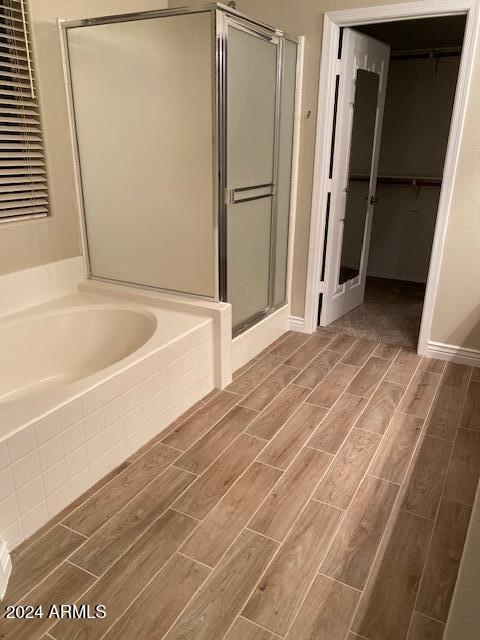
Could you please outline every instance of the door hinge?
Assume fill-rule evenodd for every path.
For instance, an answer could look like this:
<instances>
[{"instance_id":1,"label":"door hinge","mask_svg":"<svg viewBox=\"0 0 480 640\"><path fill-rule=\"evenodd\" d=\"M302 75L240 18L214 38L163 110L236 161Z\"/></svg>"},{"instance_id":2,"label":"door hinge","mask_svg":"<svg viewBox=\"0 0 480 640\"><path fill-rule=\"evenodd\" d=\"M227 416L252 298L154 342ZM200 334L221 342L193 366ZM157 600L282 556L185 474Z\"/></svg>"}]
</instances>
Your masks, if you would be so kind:
<instances>
[{"instance_id":1,"label":"door hinge","mask_svg":"<svg viewBox=\"0 0 480 640\"><path fill-rule=\"evenodd\" d=\"M344 70L344 62L342 59L338 59L336 60L335 71L336 75L342 75L342 74Z\"/></svg>"},{"instance_id":2,"label":"door hinge","mask_svg":"<svg viewBox=\"0 0 480 640\"><path fill-rule=\"evenodd\" d=\"M319 294L321 294L325 293L325 281L320 281L318 291Z\"/></svg>"}]
</instances>

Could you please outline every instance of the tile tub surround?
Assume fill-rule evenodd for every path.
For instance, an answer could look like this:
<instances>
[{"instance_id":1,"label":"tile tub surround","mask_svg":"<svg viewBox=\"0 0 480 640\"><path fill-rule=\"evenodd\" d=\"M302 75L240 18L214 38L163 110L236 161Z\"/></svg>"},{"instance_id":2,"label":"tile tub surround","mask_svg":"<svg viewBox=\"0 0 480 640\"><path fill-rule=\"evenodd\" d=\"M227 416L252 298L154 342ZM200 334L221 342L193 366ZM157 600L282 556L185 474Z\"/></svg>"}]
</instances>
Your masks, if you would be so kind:
<instances>
[{"instance_id":1,"label":"tile tub surround","mask_svg":"<svg viewBox=\"0 0 480 640\"><path fill-rule=\"evenodd\" d=\"M163 345L160 336L155 343L155 336L136 352L119 362L87 379L92 380L81 389L82 380L72 384L74 395L59 406L53 404L48 411L40 411L39 416L19 425L0 441L0 539L6 540L10 550L29 536L99 480L120 464L190 407L213 389L215 363L213 341L213 320L201 315L191 321L192 328L169 343ZM11 423L12 409L7 402L0 410L0 420L3 425ZM91 302L95 297L77 294L50 304L58 305L84 298ZM48 403L48 395L32 399L32 404ZM68 393L68 387L58 389L57 394ZM97 296L97 301L106 302ZM5 417L10 410L10 418Z\"/></svg>"},{"instance_id":2,"label":"tile tub surround","mask_svg":"<svg viewBox=\"0 0 480 640\"><path fill-rule=\"evenodd\" d=\"M479 483L480 430L462 424L478 425L479 407L468 400L475 391L476 372L467 367L408 358L403 350L338 337L323 330L311 337L289 332L235 375L234 383L224 391L211 393L162 433L13 552L13 571L4 603L105 603L109 615L103 620L0 620L1 638L72 640L78 638L117 640L181 639L237 640L249 638L299 640L422 640L442 638L470 514L470 490ZM357 371L350 386L338 385L330 374L342 360ZM445 403L450 387L460 390L458 404L466 410L454 412ZM313 403L319 386L337 399L331 407ZM431 435L440 419L451 423L451 440ZM402 383L389 382L402 371ZM377 359L385 360L385 368L379 369Z\"/></svg>"},{"instance_id":3,"label":"tile tub surround","mask_svg":"<svg viewBox=\"0 0 480 640\"><path fill-rule=\"evenodd\" d=\"M77 289L79 282L85 278L85 265L83 256L75 257L0 276L0 317L18 312L24 309L44 303L50 300L74 293Z\"/></svg>"},{"instance_id":4,"label":"tile tub surround","mask_svg":"<svg viewBox=\"0 0 480 640\"><path fill-rule=\"evenodd\" d=\"M285 305L268 316L241 334L233 339L231 348L232 350L232 370L236 371L260 353L286 332L288 328L289 310L288 305Z\"/></svg>"}]
</instances>

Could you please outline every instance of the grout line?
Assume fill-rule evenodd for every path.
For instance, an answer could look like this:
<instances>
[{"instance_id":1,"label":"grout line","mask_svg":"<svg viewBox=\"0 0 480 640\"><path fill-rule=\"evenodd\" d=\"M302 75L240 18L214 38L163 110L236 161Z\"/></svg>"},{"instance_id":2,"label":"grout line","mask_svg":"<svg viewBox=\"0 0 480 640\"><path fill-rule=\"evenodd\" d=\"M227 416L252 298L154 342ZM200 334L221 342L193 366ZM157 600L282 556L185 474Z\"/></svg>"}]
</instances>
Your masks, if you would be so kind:
<instances>
[{"instance_id":1,"label":"grout line","mask_svg":"<svg viewBox=\"0 0 480 640\"><path fill-rule=\"evenodd\" d=\"M321 504L323 504L327 506L332 507L342 512L346 512L348 509L348 507L346 508L339 507L336 505L329 503L326 502L326 501L318 499L312 496L310 499L311 500Z\"/></svg>"},{"instance_id":2,"label":"grout line","mask_svg":"<svg viewBox=\"0 0 480 640\"><path fill-rule=\"evenodd\" d=\"M429 540L427 544L424 563L422 569L415 600L413 604L408 630L410 631L413 618L413 614L417 609L418 600L430 554L434 535L438 521L438 517L444 493L450 467L454 453L459 430L459 425L466 401L468 390L473 374L473 370L470 366L469 376L462 394L462 399L460 403L460 410L457 419L457 426L455 438L450 453L444 477L442 483L441 491ZM445 365L442 375L442 379L445 377L447 369ZM435 395L435 400L438 394L441 385L441 381L437 388L437 392ZM421 610L418 612L424 614ZM449 607L450 610L451 601ZM464 547L463 544L462 551Z\"/></svg>"},{"instance_id":3,"label":"grout line","mask_svg":"<svg viewBox=\"0 0 480 640\"><path fill-rule=\"evenodd\" d=\"M393 481L389 479L385 478L382 477L369 472L368 473L368 469L364 477L368 476L382 481L399 487L401 486L401 483ZM378 451L379 446L376 450Z\"/></svg>"},{"instance_id":4,"label":"grout line","mask_svg":"<svg viewBox=\"0 0 480 640\"><path fill-rule=\"evenodd\" d=\"M100 487L86 499L78 504L79 505L69 512L61 519L55 522L55 517L51 519L52 525L39 538L34 540L19 554L15 554L17 559L20 558L36 544L40 542L47 535L59 524L62 524L65 519L74 513L101 491L104 487L108 486L113 480L123 474L126 470L130 468L131 464L128 464L121 472L115 475L107 482ZM109 472L111 473L124 463L122 463ZM14 548L12 552L16 552ZM92 487L86 490L89 491ZM45 524L48 524L48 520ZM35 533L31 535L35 536Z\"/></svg>"},{"instance_id":5,"label":"grout line","mask_svg":"<svg viewBox=\"0 0 480 640\"><path fill-rule=\"evenodd\" d=\"M246 531L256 534L262 537L278 544L278 545L282 545L283 541L275 539L251 528L247 526L244 526L243 530Z\"/></svg>"},{"instance_id":6,"label":"grout line","mask_svg":"<svg viewBox=\"0 0 480 640\"><path fill-rule=\"evenodd\" d=\"M95 578L96 582L99 578L99 576L84 568L78 565L71 560L67 558L66 563L66 564L70 564L80 570L90 575ZM93 586L93 585L94 584L90 585Z\"/></svg>"},{"instance_id":7,"label":"grout line","mask_svg":"<svg viewBox=\"0 0 480 640\"><path fill-rule=\"evenodd\" d=\"M59 522L57 526L60 526L80 536L85 539L88 539L89 536L78 531L69 526L65 525L62 521L60 522Z\"/></svg>"},{"instance_id":8,"label":"grout line","mask_svg":"<svg viewBox=\"0 0 480 640\"><path fill-rule=\"evenodd\" d=\"M213 567L210 566L190 556L179 550L181 547L180 547L175 553L188 559L195 563L196 563L208 569L210 573L213 571ZM183 542L182 544L181 546L183 546Z\"/></svg>"},{"instance_id":9,"label":"grout line","mask_svg":"<svg viewBox=\"0 0 480 640\"><path fill-rule=\"evenodd\" d=\"M351 627L354 622L368 585L381 550L382 550L384 541L389 530L389 526L395 513L396 505L401 493L402 484L400 484L397 494L393 503L391 511L386 523L371 563L370 569L367 574L364 585L363 594L358 601L353 614L351 618L349 630L355 633ZM374 475L369 473L384 443L392 425L399 406L405 397L414 381L415 375L421 362L420 358L410 377L409 382L405 385L398 385L403 387L403 392L393 413L383 433L376 450L359 485L360 486L367 475ZM391 362L373 395L374 395L383 381L387 381L387 377L401 351L401 349L395 358ZM408 474L408 468L402 482L404 481ZM415 449L412 453L411 463L414 457ZM362 413L355 424L360 420ZM349 505L353 503L353 497ZM420 433L417 443L420 439ZM368 639L364 636L359 636L362 637Z\"/></svg>"},{"instance_id":10,"label":"grout line","mask_svg":"<svg viewBox=\"0 0 480 640\"><path fill-rule=\"evenodd\" d=\"M203 522L203 519L198 518L181 510L176 507L170 506L168 509L176 512L182 515L192 519L198 522L199 524Z\"/></svg>"},{"instance_id":11,"label":"grout line","mask_svg":"<svg viewBox=\"0 0 480 640\"><path fill-rule=\"evenodd\" d=\"M235 618L233 625L237 619L242 619L249 623L250 623L262 630L267 632L277 638L282 638L284 637L276 633L264 626L254 621L247 618L241 614L237 614L239 615ZM226 635L223 637L225 638L228 636ZM234 626L232 625L229 630Z\"/></svg>"},{"instance_id":12,"label":"grout line","mask_svg":"<svg viewBox=\"0 0 480 640\"><path fill-rule=\"evenodd\" d=\"M161 566L158 570L147 582L131 602L130 601L125 609L111 624L102 634L99 640L107 635L112 627L120 620L121 620L129 609L137 602L153 581L157 578L160 573L178 552L180 548L185 542L185 539L182 543ZM199 586L194 595L203 587L209 576L206 576L205 580ZM199 524L193 529L192 533L197 530L200 525ZM77 602L88 590L75 601ZM211 569L209 566L208 568L211 573ZM168 631L162 636L165 637L165 636ZM192 560L194 559L188 558ZM101 575L105 575L105 573Z\"/></svg>"},{"instance_id":13,"label":"grout line","mask_svg":"<svg viewBox=\"0 0 480 640\"><path fill-rule=\"evenodd\" d=\"M360 593L361 594L363 593L362 589L357 588L347 583L326 574L321 571L318 571L315 577L319 575L335 582L342 585L354 590Z\"/></svg>"},{"instance_id":14,"label":"grout line","mask_svg":"<svg viewBox=\"0 0 480 640\"><path fill-rule=\"evenodd\" d=\"M443 625L444 626L446 625L446 621L443 621L441 620L419 611L418 610L414 610L414 613L416 613L426 618L434 621Z\"/></svg>"}]
</instances>

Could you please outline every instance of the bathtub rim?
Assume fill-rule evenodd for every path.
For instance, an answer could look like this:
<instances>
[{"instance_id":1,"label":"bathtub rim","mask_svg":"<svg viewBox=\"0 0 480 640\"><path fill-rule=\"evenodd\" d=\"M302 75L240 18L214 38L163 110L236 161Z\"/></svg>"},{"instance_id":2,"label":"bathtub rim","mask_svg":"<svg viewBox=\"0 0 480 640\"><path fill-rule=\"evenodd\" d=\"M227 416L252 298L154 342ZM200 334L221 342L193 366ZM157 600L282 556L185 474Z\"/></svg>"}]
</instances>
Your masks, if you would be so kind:
<instances>
[{"instance_id":1,"label":"bathtub rim","mask_svg":"<svg viewBox=\"0 0 480 640\"><path fill-rule=\"evenodd\" d=\"M129 369L174 344L177 340L188 336L204 326L213 325L213 320L207 312L189 312L183 309L173 309L133 300L125 301L97 293L80 291L31 308L0 318L0 329L4 326L11 326L28 319L32 319L39 315L57 311L61 313L76 307L102 307L139 310L150 313L156 318L166 313L190 316L192 326L168 340L162 340L158 323L151 337L136 350L124 358L90 375L39 395L31 398L30 406L21 408L22 399L6 403L0 403L0 444L11 437L40 421L116 377L122 375ZM5 430L2 425L4 421L10 425Z\"/></svg>"}]
</instances>

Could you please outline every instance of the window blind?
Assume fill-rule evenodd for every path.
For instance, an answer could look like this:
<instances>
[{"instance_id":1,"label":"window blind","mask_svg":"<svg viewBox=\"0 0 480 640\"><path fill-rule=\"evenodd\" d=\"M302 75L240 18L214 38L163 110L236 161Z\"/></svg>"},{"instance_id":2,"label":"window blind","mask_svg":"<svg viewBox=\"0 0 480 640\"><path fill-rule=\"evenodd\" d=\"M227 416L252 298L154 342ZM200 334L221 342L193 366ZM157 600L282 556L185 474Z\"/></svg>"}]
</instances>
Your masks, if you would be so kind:
<instances>
[{"instance_id":1,"label":"window blind","mask_svg":"<svg viewBox=\"0 0 480 640\"><path fill-rule=\"evenodd\" d=\"M26 0L0 0L0 222L21 217L45 216L49 212L46 168L38 99L36 93L31 43L29 29Z\"/></svg>"}]
</instances>

